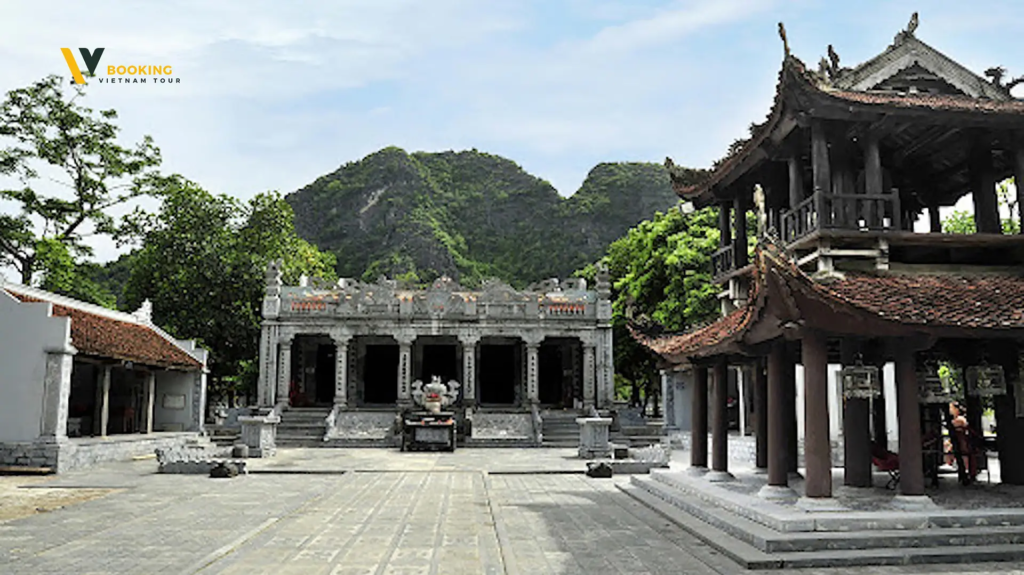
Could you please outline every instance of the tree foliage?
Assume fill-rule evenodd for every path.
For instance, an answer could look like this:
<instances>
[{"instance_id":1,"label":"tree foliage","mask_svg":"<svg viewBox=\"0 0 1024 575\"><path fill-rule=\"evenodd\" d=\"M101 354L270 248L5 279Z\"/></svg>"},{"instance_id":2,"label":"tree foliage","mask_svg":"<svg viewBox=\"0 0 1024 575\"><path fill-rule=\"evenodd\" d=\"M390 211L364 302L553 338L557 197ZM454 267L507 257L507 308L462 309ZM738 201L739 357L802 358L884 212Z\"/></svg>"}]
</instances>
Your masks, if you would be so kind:
<instances>
[{"instance_id":1,"label":"tree foliage","mask_svg":"<svg viewBox=\"0 0 1024 575\"><path fill-rule=\"evenodd\" d=\"M255 387L265 267L270 260L281 259L286 281L295 283L301 274L329 279L333 277L334 259L295 235L291 207L276 193L259 194L246 204L225 195L214 195L186 180L166 192L160 211L154 214L136 213L131 219L133 232L142 245L132 256L133 264L124 294L127 308L135 309L147 298L153 303L154 322L177 337L198 338L210 352L211 386L214 392L246 393Z\"/></svg>"},{"instance_id":2,"label":"tree foliage","mask_svg":"<svg viewBox=\"0 0 1024 575\"><path fill-rule=\"evenodd\" d=\"M1010 217L1001 219L1002 233L1008 235L1018 234L1020 230L1020 221L1015 218L1018 207L1016 198L1009 186L1015 181L1012 178L997 184L998 205L1008 211ZM942 220L942 229L943 233L960 234L974 234L976 230L976 225L973 213L967 211L955 210Z\"/></svg>"},{"instance_id":3,"label":"tree foliage","mask_svg":"<svg viewBox=\"0 0 1024 575\"><path fill-rule=\"evenodd\" d=\"M19 184L9 189L0 188L0 199L16 202L20 209L18 214L0 214L0 265L13 265L19 270L22 283L31 284L34 271L46 271L44 264L66 266L49 272L51 283L64 284L67 274L74 272L65 264L92 252L82 241L85 233L114 234L119 226L108 210L132 198L159 190L164 182L157 172L161 159L159 151L148 136L130 149L117 142L116 112L112 110L95 111L78 103L83 94L80 86L69 89L58 76L49 76L27 87L10 91L0 105L0 173ZM50 194L43 190L51 183L57 183L61 192Z\"/></svg>"},{"instance_id":4,"label":"tree foliage","mask_svg":"<svg viewBox=\"0 0 1024 575\"><path fill-rule=\"evenodd\" d=\"M612 243L602 261L608 266L613 286L613 327L615 343L615 368L619 393L625 395L634 403L640 402L642 390L645 396L655 395L658 385L656 357L632 338L627 328L627 322L634 322L642 327L664 329L671 331L686 331L715 318L718 312L715 285L712 281L710 259L718 246L717 209L706 208L687 215L675 209L661 213L631 229L624 237ZM592 281L595 267L591 265L576 274Z\"/></svg>"}]
</instances>

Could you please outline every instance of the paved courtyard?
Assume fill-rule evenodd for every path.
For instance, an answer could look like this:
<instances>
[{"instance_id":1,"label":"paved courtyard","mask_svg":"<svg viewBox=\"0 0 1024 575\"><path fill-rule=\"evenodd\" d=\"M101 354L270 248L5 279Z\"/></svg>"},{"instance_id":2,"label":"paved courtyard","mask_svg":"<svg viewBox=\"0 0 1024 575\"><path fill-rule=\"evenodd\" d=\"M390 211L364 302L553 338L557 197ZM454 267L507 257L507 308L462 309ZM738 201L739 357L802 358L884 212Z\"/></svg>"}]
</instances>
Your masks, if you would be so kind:
<instances>
[{"instance_id":1,"label":"paved courtyard","mask_svg":"<svg viewBox=\"0 0 1024 575\"><path fill-rule=\"evenodd\" d=\"M0 524L0 574L200 573L205 574L521 573L532 575L547 573L736 573L745 572L669 522L616 490L614 480L594 480L575 472L583 467L567 450L461 450L453 454L409 454L369 449L365 450L284 450L277 458L256 463L253 474L228 481L197 476L157 475L153 461L112 464L72 473L44 482L25 480L26 489L59 487L64 489L115 488L102 497ZM811 570L802 573L1024 573L1022 564L987 564L972 566Z\"/></svg>"}]
</instances>

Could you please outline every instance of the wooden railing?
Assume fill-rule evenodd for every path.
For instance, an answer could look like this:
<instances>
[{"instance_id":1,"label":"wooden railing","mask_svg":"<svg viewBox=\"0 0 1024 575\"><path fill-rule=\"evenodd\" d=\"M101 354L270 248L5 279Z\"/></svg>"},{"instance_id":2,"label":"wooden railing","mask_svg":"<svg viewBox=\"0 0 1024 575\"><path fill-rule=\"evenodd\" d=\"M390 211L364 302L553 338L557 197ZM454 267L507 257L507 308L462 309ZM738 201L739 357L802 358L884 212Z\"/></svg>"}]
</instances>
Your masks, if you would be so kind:
<instances>
[{"instance_id":1,"label":"wooden railing","mask_svg":"<svg viewBox=\"0 0 1024 575\"><path fill-rule=\"evenodd\" d=\"M861 194L823 194L819 192L805 199L792 210L782 213L782 238L785 243L791 243L819 229L832 229L858 231L897 231L901 229L901 214L898 194L879 194L875 195Z\"/></svg>"},{"instance_id":2,"label":"wooden railing","mask_svg":"<svg viewBox=\"0 0 1024 575\"><path fill-rule=\"evenodd\" d=\"M711 259L713 275L713 279L716 281L735 270L735 263L733 246L730 244L719 249L712 255Z\"/></svg>"}]
</instances>

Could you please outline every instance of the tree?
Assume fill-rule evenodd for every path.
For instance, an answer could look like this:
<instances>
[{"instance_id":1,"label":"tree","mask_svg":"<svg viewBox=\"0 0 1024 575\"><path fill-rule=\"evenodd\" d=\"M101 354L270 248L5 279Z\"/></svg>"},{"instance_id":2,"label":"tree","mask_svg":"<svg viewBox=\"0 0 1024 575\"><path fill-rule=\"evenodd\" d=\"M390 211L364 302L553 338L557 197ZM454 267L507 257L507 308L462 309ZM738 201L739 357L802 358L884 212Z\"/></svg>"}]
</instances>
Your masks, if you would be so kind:
<instances>
[{"instance_id":1,"label":"tree","mask_svg":"<svg viewBox=\"0 0 1024 575\"><path fill-rule=\"evenodd\" d=\"M717 209L706 208L688 215L676 210L655 214L653 219L642 222L610 246L602 261L608 266L613 286L613 327L615 342L615 368L617 379L629 393L631 402L636 404L658 394L657 358L632 338L627 329L628 322L671 331L685 331L715 318L718 311L715 285L712 281L710 259L718 247ZM576 274L591 280L594 276L594 266L588 266Z\"/></svg>"},{"instance_id":2,"label":"tree","mask_svg":"<svg viewBox=\"0 0 1024 575\"><path fill-rule=\"evenodd\" d=\"M78 86L66 93L66 84L57 76L49 76L27 87L10 91L0 106L0 137L5 145L0 151L0 174L20 181L21 189L0 189L0 198L20 204L19 214L0 214L0 265L12 265L18 269L22 283L29 284L40 265L40 251L52 250L59 243L72 258L91 254L91 250L81 242L85 231L112 235L118 224L107 211L112 207L160 188L163 182L156 170L161 161L160 153L148 135L133 148L122 147L117 141L118 128L113 121L118 117L114 110L94 111L76 102L85 95ZM48 195L41 190L43 182L53 182L66 189L63 193Z\"/></svg>"},{"instance_id":3,"label":"tree","mask_svg":"<svg viewBox=\"0 0 1024 575\"><path fill-rule=\"evenodd\" d=\"M285 280L295 282L300 274L328 278L334 277L334 258L297 237L294 231L292 210L277 193L260 194L245 204L225 195L216 196L187 181L181 181L166 192L159 214L147 214L138 212L131 217L131 229L142 245L133 255L134 265L124 292L127 307L136 308L147 298L154 304L154 322L175 336L197 338L210 350L211 392L247 393L255 388L265 267L271 259L283 259Z\"/></svg>"},{"instance_id":4,"label":"tree","mask_svg":"<svg viewBox=\"0 0 1024 575\"><path fill-rule=\"evenodd\" d=\"M1001 209L1005 207L1010 217L1001 219L1002 233L1008 235L1020 233L1020 222L1014 217L1018 208L1016 196L1011 192L1010 185L1014 183L1014 178L1000 182L997 186L998 203ZM942 229L943 233L962 234L972 234L976 232L974 216L970 211L955 210L942 220Z\"/></svg>"}]
</instances>

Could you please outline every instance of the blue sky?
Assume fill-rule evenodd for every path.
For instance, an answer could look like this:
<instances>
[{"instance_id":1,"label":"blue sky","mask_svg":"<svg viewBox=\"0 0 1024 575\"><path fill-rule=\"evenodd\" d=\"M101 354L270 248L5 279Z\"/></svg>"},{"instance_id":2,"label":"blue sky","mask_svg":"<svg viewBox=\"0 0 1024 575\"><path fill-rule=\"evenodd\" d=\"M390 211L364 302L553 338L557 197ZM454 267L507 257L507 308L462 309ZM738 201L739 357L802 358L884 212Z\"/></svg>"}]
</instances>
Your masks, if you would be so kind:
<instances>
[{"instance_id":1,"label":"blue sky","mask_svg":"<svg viewBox=\"0 0 1024 575\"><path fill-rule=\"evenodd\" d=\"M126 141L151 134L163 151L165 170L182 173L212 191L246 198L270 188L287 193L342 165L388 145L427 151L475 148L511 158L535 175L548 180L565 196L574 192L596 162L624 160L662 161L667 155L683 166L707 167L769 110L783 51L776 24L785 21L792 50L811 65L833 44L846 66L859 63L884 49L916 9L921 15L917 36L975 71L1002 64L1013 76L1024 74L1024 46L1018 37L1024 17L1024 3L1012 1L842 2L823 0L561 0L356 0L331 2L44 2L6 4L0 24L0 90L5 92L51 73L68 74L59 47L106 47L101 64L169 62L183 82L172 86L90 85L87 94L92 108L117 108ZM113 246L99 240L96 255L104 260L114 256Z\"/></svg>"}]
</instances>

